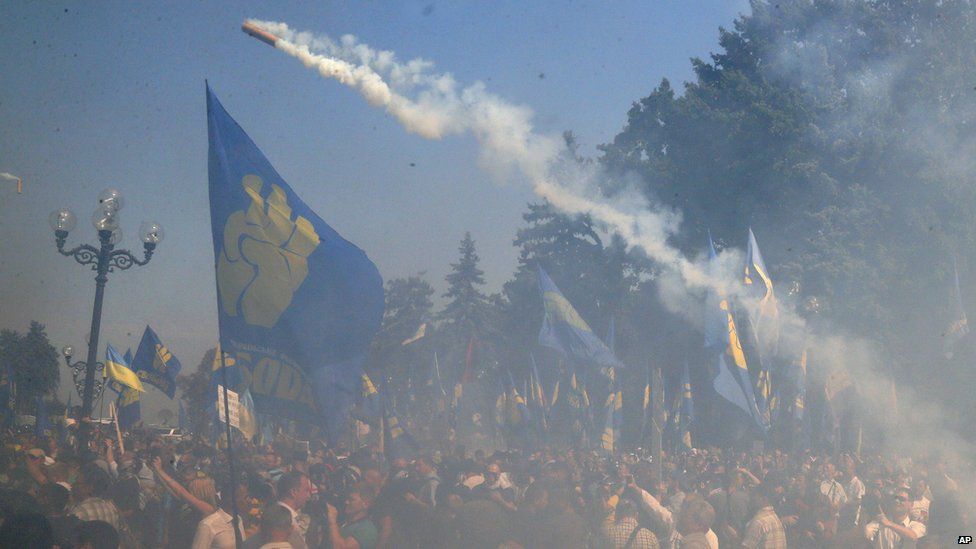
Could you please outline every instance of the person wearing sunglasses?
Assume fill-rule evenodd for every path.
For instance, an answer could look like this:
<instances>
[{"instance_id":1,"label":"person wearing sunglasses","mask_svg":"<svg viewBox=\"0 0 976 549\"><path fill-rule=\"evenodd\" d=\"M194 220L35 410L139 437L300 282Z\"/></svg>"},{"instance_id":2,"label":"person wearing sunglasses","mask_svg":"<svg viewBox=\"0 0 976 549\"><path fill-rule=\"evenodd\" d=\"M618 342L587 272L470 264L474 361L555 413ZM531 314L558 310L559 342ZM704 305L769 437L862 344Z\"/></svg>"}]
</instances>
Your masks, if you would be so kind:
<instances>
[{"instance_id":1,"label":"person wearing sunglasses","mask_svg":"<svg viewBox=\"0 0 976 549\"><path fill-rule=\"evenodd\" d=\"M910 519L909 514L913 502L907 488L897 488L884 498L881 511L876 518L865 526L864 535L871 543L871 547L878 549L914 549L918 540L926 534L926 528L924 524Z\"/></svg>"}]
</instances>

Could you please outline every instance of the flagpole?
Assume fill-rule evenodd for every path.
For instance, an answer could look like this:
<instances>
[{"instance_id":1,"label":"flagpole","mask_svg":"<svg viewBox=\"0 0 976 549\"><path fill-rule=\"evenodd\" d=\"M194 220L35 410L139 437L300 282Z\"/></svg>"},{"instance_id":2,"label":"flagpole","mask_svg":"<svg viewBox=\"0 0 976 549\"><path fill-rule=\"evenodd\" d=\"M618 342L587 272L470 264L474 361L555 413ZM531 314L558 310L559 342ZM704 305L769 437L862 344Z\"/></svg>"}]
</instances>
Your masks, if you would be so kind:
<instances>
[{"instance_id":1,"label":"flagpole","mask_svg":"<svg viewBox=\"0 0 976 549\"><path fill-rule=\"evenodd\" d=\"M660 367L653 368L652 393L652 431L651 450L654 458L651 465L652 469L652 473L656 479L661 480L662 476L663 446L661 420L664 405L663 398L663 380Z\"/></svg>"},{"instance_id":2,"label":"flagpole","mask_svg":"<svg viewBox=\"0 0 976 549\"><path fill-rule=\"evenodd\" d=\"M243 547L243 538L238 526L239 520L239 515L236 500L237 480L235 459L233 450L232 435L230 420L228 392L228 385L226 368L224 362L224 354L222 346L218 345L217 352L219 354L223 392L225 420L225 428L227 440L227 449L229 465L230 482L229 484L230 494L225 494L224 497L230 497L232 506L233 520L233 528L235 536L235 547L239 548Z\"/></svg>"},{"instance_id":3,"label":"flagpole","mask_svg":"<svg viewBox=\"0 0 976 549\"><path fill-rule=\"evenodd\" d=\"M117 409L114 402L110 402L110 413L113 419L114 424L119 444L120 456L125 454L125 449L123 440L118 420Z\"/></svg>"}]
</instances>

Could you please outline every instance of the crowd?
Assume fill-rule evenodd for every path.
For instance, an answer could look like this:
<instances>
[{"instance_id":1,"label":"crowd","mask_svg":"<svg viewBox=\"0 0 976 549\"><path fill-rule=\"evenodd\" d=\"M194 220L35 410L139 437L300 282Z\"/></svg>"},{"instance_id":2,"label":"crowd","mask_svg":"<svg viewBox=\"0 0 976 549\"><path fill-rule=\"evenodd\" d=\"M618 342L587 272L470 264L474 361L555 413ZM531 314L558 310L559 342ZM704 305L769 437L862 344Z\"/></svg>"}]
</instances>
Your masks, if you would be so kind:
<instances>
[{"instance_id":1,"label":"crowd","mask_svg":"<svg viewBox=\"0 0 976 549\"><path fill-rule=\"evenodd\" d=\"M967 509L956 475L939 459L914 460L885 456L834 455L809 451L791 454L776 450L755 454L710 448L665 455L660 465L639 451L610 458L596 451L546 446L530 451L469 452L462 446L431 441L419 454L393 457L377 443L333 449L280 436L270 444L237 447L236 476L230 477L226 451L216 452L206 439L173 439L146 432L128 433L122 453L112 433L96 433L89 450L78 452L54 439L36 439L32 434L7 431L0 456L0 547L35 548L231 548L238 536L246 549L321 548L603 548L874 548L951 547L960 535L973 534L973 509Z\"/></svg>"}]
</instances>

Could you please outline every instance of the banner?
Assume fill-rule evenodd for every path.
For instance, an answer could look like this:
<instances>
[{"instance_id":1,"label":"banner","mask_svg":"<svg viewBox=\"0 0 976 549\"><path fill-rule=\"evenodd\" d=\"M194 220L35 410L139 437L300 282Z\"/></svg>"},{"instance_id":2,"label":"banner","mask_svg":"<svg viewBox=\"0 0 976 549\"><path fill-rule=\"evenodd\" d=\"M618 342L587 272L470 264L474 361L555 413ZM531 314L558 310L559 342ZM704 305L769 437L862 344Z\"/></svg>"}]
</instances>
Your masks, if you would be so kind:
<instances>
[{"instance_id":1,"label":"banner","mask_svg":"<svg viewBox=\"0 0 976 549\"><path fill-rule=\"evenodd\" d=\"M208 86L207 99L209 142L209 191L218 296L218 315L221 349L237 363L243 377L239 392L249 388L258 412L304 420L323 418L327 434L334 440L359 389L362 360L380 323L384 307L382 280L377 269L362 250L343 238L296 195L239 125L229 116Z\"/></svg>"},{"instance_id":2,"label":"banner","mask_svg":"<svg viewBox=\"0 0 976 549\"><path fill-rule=\"evenodd\" d=\"M131 360L131 367L136 373L140 380L156 387L166 394L170 399L174 399L176 388L176 379L182 367L180 361L174 357L167 347L163 345L156 333L147 325L135 355Z\"/></svg>"}]
</instances>

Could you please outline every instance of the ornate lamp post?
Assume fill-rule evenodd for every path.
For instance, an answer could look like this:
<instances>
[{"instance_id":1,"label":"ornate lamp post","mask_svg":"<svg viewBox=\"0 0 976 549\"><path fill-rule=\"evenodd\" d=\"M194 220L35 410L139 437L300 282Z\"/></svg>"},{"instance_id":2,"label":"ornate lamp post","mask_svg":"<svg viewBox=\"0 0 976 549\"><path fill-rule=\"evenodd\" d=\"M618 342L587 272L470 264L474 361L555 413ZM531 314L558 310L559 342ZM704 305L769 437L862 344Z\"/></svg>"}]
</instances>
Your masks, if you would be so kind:
<instances>
[{"instance_id":1,"label":"ornate lamp post","mask_svg":"<svg viewBox=\"0 0 976 549\"><path fill-rule=\"evenodd\" d=\"M157 245L163 238L163 231L160 225L153 223L143 223L140 229L140 237L144 244L144 258L140 260L127 250L114 249L123 237L118 225L119 211L123 205L121 193L114 189L107 189L99 195L99 204L92 216L92 223L97 232L100 247L84 244L66 251L64 247L68 233L76 226L76 218L70 210L61 209L52 213L49 220L55 234L57 250L63 255L74 258L79 264L88 265L96 272L96 288L88 346L87 360L83 363L70 364L70 347L63 350L71 368L77 368L76 387L83 368L84 377L81 389L82 399L81 419L90 419L95 394L96 378L96 369L103 366L97 362L98 342L105 285L111 271L128 269L134 265L143 266L149 262ZM81 421L79 428L79 448L87 448L91 421ZM103 388L99 379L99 394Z\"/></svg>"},{"instance_id":2,"label":"ornate lamp post","mask_svg":"<svg viewBox=\"0 0 976 549\"><path fill-rule=\"evenodd\" d=\"M71 371L76 390L79 395L84 395L84 387L87 369L87 363L83 361L71 361L74 351L72 345L67 345L62 348L62 352L66 364ZM104 388L103 375L99 375L104 369L104 364L101 362L96 362L95 367L95 378L93 384L93 401L99 398Z\"/></svg>"}]
</instances>

